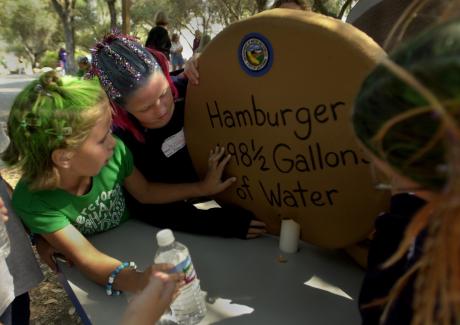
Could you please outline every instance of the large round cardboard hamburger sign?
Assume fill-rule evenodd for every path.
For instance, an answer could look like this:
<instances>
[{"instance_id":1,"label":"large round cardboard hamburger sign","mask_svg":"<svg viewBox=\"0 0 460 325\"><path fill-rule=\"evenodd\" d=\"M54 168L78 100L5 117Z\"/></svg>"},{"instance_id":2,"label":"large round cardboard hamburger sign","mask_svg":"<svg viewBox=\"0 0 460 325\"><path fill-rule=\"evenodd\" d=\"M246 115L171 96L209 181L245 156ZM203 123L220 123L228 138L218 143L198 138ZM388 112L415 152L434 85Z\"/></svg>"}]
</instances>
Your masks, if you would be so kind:
<instances>
[{"instance_id":1,"label":"large round cardboard hamburger sign","mask_svg":"<svg viewBox=\"0 0 460 325\"><path fill-rule=\"evenodd\" d=\"M199 60L200 86L189 85L186 101L185 130L187 145L196 168L202 176L206 173L208 152L216 144L222 145L233 157L227 169L227 174L236 176L239 181L217 198L247 208L268 224L270 233L278 234L282 218L291 218L301 224L301 239L321 246L334 248L347 246L365 237L372 228L374 218L386 205L388 196L373 189L369 159L355 139L350 121L353 100L366 76L384 54L380 47L366 35L350 25L328 17L303 11L277 9L267 11L230 26L213 39Z\"/></svg>"}]
</instances>

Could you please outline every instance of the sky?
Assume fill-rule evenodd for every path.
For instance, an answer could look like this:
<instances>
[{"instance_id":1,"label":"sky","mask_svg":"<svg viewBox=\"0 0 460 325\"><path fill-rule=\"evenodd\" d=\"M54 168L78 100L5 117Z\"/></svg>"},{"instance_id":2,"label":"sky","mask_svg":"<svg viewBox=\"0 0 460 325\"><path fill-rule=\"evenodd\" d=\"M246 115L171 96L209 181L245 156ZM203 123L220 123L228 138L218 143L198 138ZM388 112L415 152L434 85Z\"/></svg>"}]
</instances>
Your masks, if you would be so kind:
<instances>
[{"instance_id":1,"label":"sky","mask_svg":"<svg viewBox=\"0 0 460 325\"><path fill-rule=\"evenodd\" d=\"M180 39L180 43L181 43L183 47L183 51L182 54L185 60L191 57L193 53L191 48L188 44L193 44L194 35L192 34L187 30L182 30L181 32Z\"/></svg>"}]
</instances>

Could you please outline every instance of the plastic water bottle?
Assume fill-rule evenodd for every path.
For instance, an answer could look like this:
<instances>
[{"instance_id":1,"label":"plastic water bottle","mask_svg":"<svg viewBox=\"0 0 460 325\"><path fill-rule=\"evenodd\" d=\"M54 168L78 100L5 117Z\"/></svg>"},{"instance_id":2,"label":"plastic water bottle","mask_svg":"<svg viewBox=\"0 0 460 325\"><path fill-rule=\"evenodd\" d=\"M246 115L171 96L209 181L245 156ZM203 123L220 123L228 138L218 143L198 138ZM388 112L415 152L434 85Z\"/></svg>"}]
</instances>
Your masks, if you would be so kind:
<instances>
[{"instance_id":1,"label":"plastic water bottle","mask_svg":"<svg viewBox=\"0 0 460 325\"><path fill-rule=\"evenodd\" d=\"M179 296L175 299L171 306L171 310L176 322L182 325L189 325L196 324L204 318L206 313L206 306L197 276L187 247L179 242L175 241L174 235L170 229L165 229L158 232L156 236L159 247L155 255L154 263L169 263L175 265L173 272L183 272L185 275L185 285L181 288Z\"/></svg>"},{"instance_id":2,"label":"plastic water bottle","mask_svg":"<svg viewBox=\"0 0 460 325\"><path fill-rule=\"evenodd\" d=\"M1 215L0 216L0 258L6 258L10 253L10 244L8 235L5 223L4 222Z\"/></svg>"}]
</instances>

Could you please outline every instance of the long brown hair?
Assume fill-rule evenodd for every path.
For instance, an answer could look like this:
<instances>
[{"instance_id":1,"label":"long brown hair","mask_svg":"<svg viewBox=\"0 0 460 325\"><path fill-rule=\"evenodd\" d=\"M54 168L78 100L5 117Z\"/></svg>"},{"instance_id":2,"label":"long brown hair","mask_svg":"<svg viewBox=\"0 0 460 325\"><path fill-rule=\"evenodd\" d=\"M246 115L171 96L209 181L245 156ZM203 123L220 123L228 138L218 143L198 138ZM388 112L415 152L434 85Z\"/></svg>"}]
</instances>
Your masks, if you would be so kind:
<instances>
[{"instance_id":1,"label":"long brown hair","mask_svg":"<svg viewBox=\"0 0 460 325\"><path fill-rule=\"evenodd\" d=\"M397 252L385 265L388 266L402 258L421 231L426 229L428 234L423 247L423 254L413 267L399 280L389 295L386 312L411 277L415 275L412 324L448 324L460 322L460 97L460 19L455 19L441 23L401 46L370 74L364 83L356 101L352 118L356 134L364 145L375 155L387 163L391 168L437 194L413 219Z\"/></svg>"}]
</instances>

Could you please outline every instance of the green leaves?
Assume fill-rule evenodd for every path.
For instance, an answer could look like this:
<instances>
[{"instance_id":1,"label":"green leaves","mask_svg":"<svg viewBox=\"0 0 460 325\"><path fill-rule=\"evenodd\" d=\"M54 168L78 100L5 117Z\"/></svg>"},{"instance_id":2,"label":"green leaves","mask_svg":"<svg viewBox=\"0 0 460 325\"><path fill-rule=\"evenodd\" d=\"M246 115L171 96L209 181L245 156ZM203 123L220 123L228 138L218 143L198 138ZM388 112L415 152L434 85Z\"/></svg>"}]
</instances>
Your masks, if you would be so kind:
<instances>
[{"instance_id":1,"label":"green leaves","mask_svg":"<svg viewBox=\"0 0 460 325\"><path fill-rule=\"evenodd\" d=\"M25 56L33 63L39 60L48 47L54 46L53 41L53 35L57 28L57 20L55 16L49 12L49 8L46 2L37 0L2 0L2 7L5 9L0 12L0 31L1 37L5 40L8 45L8 50L12 51L18 56Z\"/></svg>"}]
</instances>

